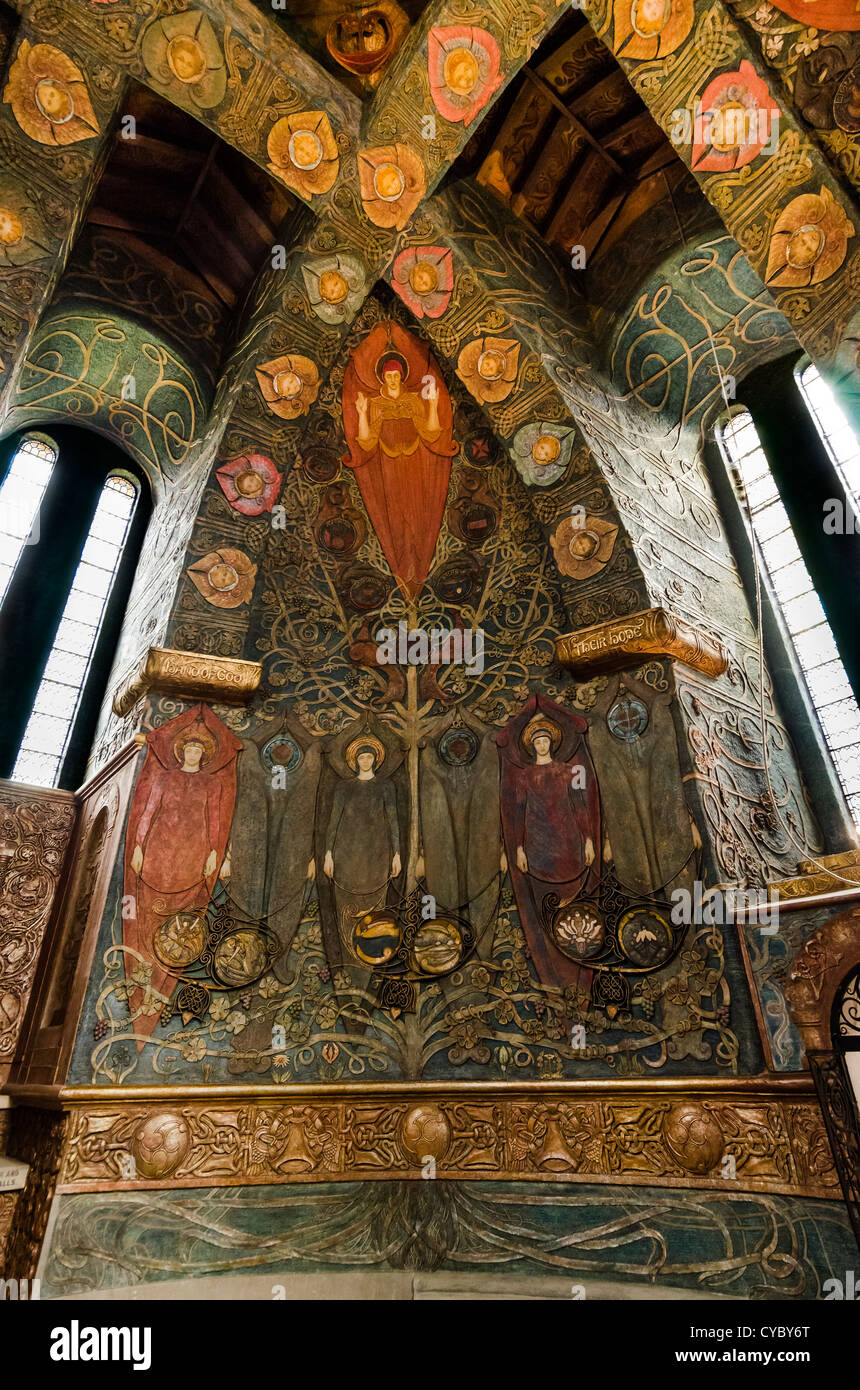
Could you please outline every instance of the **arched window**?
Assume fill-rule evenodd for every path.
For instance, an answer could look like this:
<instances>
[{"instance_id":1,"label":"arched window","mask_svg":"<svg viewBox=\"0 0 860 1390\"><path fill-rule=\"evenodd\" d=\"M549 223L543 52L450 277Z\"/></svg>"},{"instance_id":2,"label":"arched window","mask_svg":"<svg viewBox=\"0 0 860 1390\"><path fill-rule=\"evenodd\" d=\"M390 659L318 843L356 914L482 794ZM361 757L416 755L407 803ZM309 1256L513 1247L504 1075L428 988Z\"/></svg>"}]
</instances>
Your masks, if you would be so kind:
<instances>
[{"instance_id":1,"label":"arched window","mask_svg":"<svg viewBox=\"0 0 860 1390\"><path fill-rule=\"evenodd\" d=\"M112 475L104 485L39 687L12 773L13 780L41 786L55 786L92 662L95 648L128 533L138 491L136 485L122 475Z\"/></svg>"},{"instance_id":2,"label":"arched window","mask_svg":"<svg viewBox=\"0 0 860 1390\"><path fill-rule=\"evenodd\" d=\"M835 468L856 516L860 519L860 444L830 388L813 362L802 358L795 369L795 376L803 399L817 429L829 457ZM859 520L856 529L860 529Z\"/></svg>"},{"instance_id":3,"label":"arched window","mask_svg":"<svg viewBox=\"0 0 860 1390\"><path fill-rule=\"evenodd\" d=\"M25 546L39 542L38 529L39 510L56 462L57 452L55 446L46 440L35 436L26 436L20 442L12 458L8 472L0 489L0 603L4 598Z\"/></svg>"},{"instance_id":4,"label":"arched window","mask_svg":"<svg viewBox=\"0 0 860 1390\"><path fill-rule=\"evenodd\" d=\"M763 570L769 582L771 598L783 620L849 808L856 823L860 825L860 711L823 608L798 545L750 411L741 405L726 413L717 428L717 439L742 503L748 511Z\"/></svg>"},{"instance_id":5,"label":"arched window","mask_svg":"<svg viewBox=\"0 0 860 1390\"><path fill-rule=\"evenodd\" d=\"M0 774L34 786L76 788L81 781L149 511L148 490L124 456L98 435L59 426L48 435L29 433L7 443L6 473L0 486Z\"/></svg>"}]
</instances>

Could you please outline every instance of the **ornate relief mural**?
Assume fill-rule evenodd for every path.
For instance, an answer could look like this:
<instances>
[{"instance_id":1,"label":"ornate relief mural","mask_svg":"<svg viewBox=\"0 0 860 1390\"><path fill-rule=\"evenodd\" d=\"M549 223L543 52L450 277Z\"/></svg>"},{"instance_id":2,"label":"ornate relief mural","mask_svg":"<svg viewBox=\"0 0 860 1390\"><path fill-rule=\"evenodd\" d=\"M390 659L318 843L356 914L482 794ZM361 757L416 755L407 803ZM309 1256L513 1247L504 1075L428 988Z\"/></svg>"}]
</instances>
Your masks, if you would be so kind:
<instances>
[{"instance_id":1,"label":"ornate relief mural","mask_svg":"<svg viewBox=\"0 0 860 1390\"><path fill-rule=\"evenodd\" d=\"M701 444L723 383L798 343L852 377L859 224L850 195L805 127L852 136L851 26L805 96L802 40L788 87L752 59L753 32L773 36L785 17L695 0L663 8L585 0L594 31L569 26L558 65L572 79L601 42L614 56L597 115L618 111L625 74L660 125L697 100L719 113L708 134L674 145L687 164L582 274L555 254L573 214L539 175L529 190L548 230L520 216L505 179L551 106L570 117L552 159L606 160L603 148L540 69L504 95L560 16L556 1L429 4L416 20L387 0L358 14L296 6L296 28L238 0L176 7L35 0L10 50L0 108L0 351L9 379L3 428L70 418L110 436L147 470L155 501L89 771L127 749L106 820L85 815L76 870L42 997L41 1027L62 1034L53 1080L103 1089L58 1122L12 1238L22 1267L32 1264L58 1181L45 1285L59 1293L236 1269L354 1268L353 1250L328 1238L347 1221L366 1231L365 1267L458 1270L492 1265L668 1282L746 1297L820 1295L821 1271L848 1248L849 1230L811 1085L759 1074L803 1068L785 980L815 921L799 913L776 938L675 917L673 893L705 882L760 886L825 848L767 670ZM199 180L222 158L223 227L212 215L212 280L138 226L92 220L67 258L107 151L106 134L131 93L192 117ZM613 671L576 664L576 635L667 615L688 637L682 649L647 649ZM235 212L224 169L254 165L237 225L256 228L262 271L219 281L216 251ZM190 672L226 659L254 676L237 704L225 684L145 680L151 647ZM500 101L522 121L502 161L460 178L478 126ZM731 134L737 110L766 119L744 149ZM411 1182L429 1151L444 1181ZM432 1084L420 1105L395 1083ZM631 1090L597 1096L608 1078Z\"/></svg>"}]
</instances>

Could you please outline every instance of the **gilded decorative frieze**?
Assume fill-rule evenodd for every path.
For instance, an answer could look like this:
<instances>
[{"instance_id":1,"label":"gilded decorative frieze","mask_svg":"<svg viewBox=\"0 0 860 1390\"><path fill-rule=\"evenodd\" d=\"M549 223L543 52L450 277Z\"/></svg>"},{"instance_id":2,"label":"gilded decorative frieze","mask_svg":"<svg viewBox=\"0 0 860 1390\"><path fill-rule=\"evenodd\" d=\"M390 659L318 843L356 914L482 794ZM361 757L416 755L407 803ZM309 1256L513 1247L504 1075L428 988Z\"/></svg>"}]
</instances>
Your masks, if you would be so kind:
<instances>
[{"instance_id":1,"label":"gilded decorative frieze","mask_svg":"<svg viewBox=\"0 0 860 1390\"><path fill-rule=\"evenodd\" d=\"M242 704L249 700L259 685L262 671L261 662L215 657L198 653L151 647L142 660L116 689L112 703L114 712L121 717L127 715L142 697L150 691L174 695L188 699L206 699L221 703Z\"/></svg>"},{"instance_id":2,"label":"gilded decorative frieze","mask_svg":"<svg viewBox=\"0 0 860 1390\"><path fill-rule=\"evenodd\" d=\"M728 653L715 638L661 608L655 608L592 626L579 633L562 636L555 640L558 661L580 673L610 670L633 665L647 657L667 657L715 678L727 670L729 662Z\"/></svg>"},{"instance_id":3,"label":"gilded decorative frieze","mask_svg":"<svg viewBox=\"0 0 860 1390\"><path fill-rule=\"evenodd\" d=\"M860 851L853 850L823 857L816 860L802 861L799 866L801 872L799 876L778 881L770 885L782 900L802 898L821 893L838 891L850 888L853 883L860 883Z\"/></svg>"},{"instance_id":4,"label":"gilded decorative frieze","mask_svg":"<svg viewBox=\"0 0 860 1390\"><path fill-rule=\"evenodd\" d=\"M704 1087L666 1091L603 1088L600 1092L537 1089L510 1096L500 1089L350 1096L345 1088L333 1099L261 1088L257 1095L194 1098L187 1089L171 1097L73 1103L59 1181L61 1192L169 1186L173 1187L402 1178L554 1180L699 1187L741 1191L769 1191L838 1198L839 1187L818 1105L810 1094L771 1095L740 1084L733 1088Z\"/></svg>"}]
</instances>

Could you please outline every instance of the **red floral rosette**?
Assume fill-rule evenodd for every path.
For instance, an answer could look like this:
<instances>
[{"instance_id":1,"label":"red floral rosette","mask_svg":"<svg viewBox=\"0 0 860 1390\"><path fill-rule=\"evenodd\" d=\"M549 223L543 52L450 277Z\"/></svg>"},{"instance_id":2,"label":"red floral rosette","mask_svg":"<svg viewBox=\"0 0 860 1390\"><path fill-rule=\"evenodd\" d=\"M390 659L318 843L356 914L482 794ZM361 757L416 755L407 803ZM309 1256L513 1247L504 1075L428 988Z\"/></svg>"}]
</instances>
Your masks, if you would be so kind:
<instances>
[{"instance_id":1,"label":"red floral rosette","mask_svg":"<svg viewBox=\"0 0 860 1390\"><path fill-rule=\"evenodd\" d=\"M453 284L453 263L450 249L436 246L409 247L399 254L393 263L391 284L394 290L408 307L419 319L425 317L433 319L442 317L450 301Z\"/></svg>"},{"instance_id":2,"label":"red floral rosette","mask_svg":"<svg viewBox=\"0 0 860 1390\"><path fill-rule=\"evenodd\" d=\"M428 36L428 64L431 93L436 108L445 119L467 125L472 122L504 80L499 47L494 37L486 30L471 26L433 27Z\"/></svg>"},{"instance_id":3,"label":"red floral rosette","mask_svg":"<svg viewBox=\"0 0 860 1390\"><path fill-rule=\"evenodd\" d=\"M691 165L695 172L713 171L724 172L738 169L750 163L762 151L779 119L780 112L772 97L767 83L758 75L750 62L743 59L738 70L723 74L712 80L703 92L697 114L701 122L701 129L695 129Z\"/></svg>"},{"instance_id":4,"label":"red floral rosette","mask_svg":"<svg viewBox=\"0 0 860 1390\"><path fill-rule=\"evenodd\" d=\"M216 476L223 491L233 509L246 516L257 516L266 511L271 511L278 495L283 476L268 457L258 454L244 454L219 467L216 471Z\"/></svg>"}]
</instances>

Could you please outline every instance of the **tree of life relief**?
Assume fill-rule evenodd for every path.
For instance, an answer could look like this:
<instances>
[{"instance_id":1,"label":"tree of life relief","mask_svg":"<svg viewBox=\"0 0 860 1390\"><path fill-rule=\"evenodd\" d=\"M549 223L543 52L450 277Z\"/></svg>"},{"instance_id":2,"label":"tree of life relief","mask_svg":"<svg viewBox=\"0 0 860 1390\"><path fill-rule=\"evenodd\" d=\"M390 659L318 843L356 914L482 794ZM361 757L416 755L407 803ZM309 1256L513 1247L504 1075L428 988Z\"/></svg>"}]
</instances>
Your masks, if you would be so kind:
<instances>
[{"instance_id":1,"label":"tree of life relief","mask_svg":"<svg viewBox=\"0 0 860 1390\"><path fill-rule=\"evenodd\" d=\"M731 959L718 928L676 927L669 910L671 891L701 875L683 791L666 671L659 663L577 684L555 664L554 638L566 629L557 569L524 486L467 397L453 399L428 347L394 321L356 329L345 366L311 417L303 450L281 493L284 525L265 540L246 655L263 660L263 684L247 710L155 701L128 816L124 856L106 907L99 950L104 973L93 973L72 1075L99 1082L155 1078L207 1082L250 1074L280 1081L640 1075L656 1068L695 1072L705 1058L736 1071L744 1044L729 1028ZM211 525L237 514L215 488L204 505Z\"/></svg>"}]
</instances>

